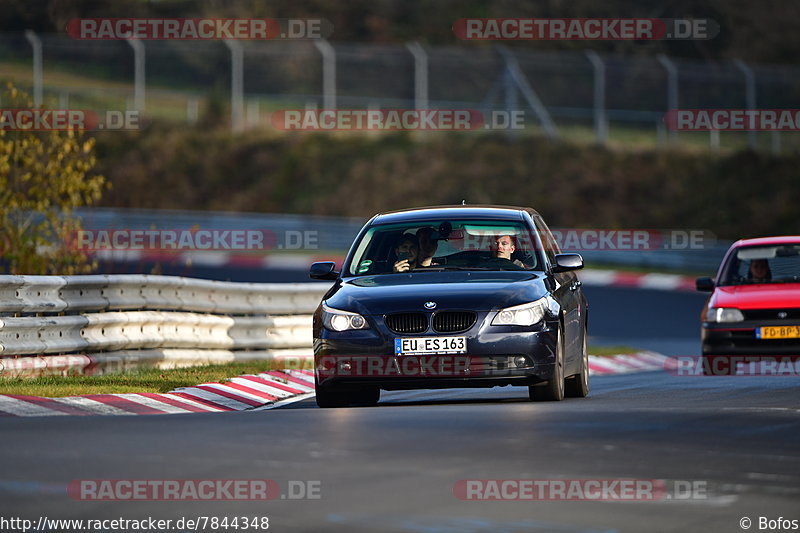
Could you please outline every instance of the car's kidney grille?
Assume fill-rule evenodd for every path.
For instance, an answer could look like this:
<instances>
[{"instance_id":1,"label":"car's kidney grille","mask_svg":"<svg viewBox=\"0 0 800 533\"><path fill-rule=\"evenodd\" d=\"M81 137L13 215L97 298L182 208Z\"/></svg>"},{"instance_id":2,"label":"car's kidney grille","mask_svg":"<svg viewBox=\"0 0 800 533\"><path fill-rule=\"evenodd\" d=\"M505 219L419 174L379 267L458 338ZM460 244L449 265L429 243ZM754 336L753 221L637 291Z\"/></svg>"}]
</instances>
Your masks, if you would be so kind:
<instances>
[{"instance_id":1,"label":"car's kidney grille","mask_svg":"<svg viewBox=\"0 0 800 533\"><path fill-rule=\"evenodd\" d=\"M783 319L792 320L796 320L800 319L800 308L786 308L782 309L761 309L741 310L747 320L778 320ZM779 316L779 313L786 313L786 316Z\"/></svg>"},{"instance_id":2,"label":"car's kidney grille","mask_svg":"<svg viewBox=\"0 0 800 533\"><path fill-rule=\"evenodd\" d=\"M399 313L386 316L386 324L388 328L397 333L420 333L426 331L428 326L428 321L427 316L423 313Z\"/></svg>"},{"instance_id":3,"label":"car's kidney grille","mask_svg":"<svg viewBox=\"0 0 800 533\"><path fill-rule=\"evenodd\" d=\"M446 312L440 312L434 315L433 324L433 329L438 332L446 333L463 331L467 330L473 326L476 320L476 314L473 312L444 311Z\"/></svg>"}]
</instances>

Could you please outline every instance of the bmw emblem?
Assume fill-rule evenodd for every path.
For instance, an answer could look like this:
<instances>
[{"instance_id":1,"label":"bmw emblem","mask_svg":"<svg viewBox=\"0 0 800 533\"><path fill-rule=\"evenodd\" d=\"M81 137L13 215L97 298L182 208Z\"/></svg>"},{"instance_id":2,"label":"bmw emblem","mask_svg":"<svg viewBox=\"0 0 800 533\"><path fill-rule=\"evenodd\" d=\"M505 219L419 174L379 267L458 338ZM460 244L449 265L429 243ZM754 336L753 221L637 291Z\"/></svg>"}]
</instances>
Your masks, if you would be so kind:
<instances>
[{"instance_id":1,"label":"bmw emblem","mask_svg":"<svg viewBox=\"0 0 800 533\"><path fill-rule=\"evenodd\" d=\"M782 319L787 318L788 314L787 312L782 311L778 313L778 317Z\"/></svg>"},{"instance_id":2,"label":"bmw emblem","mask_svg":"<svg viewBox=\"0 0 800 533\"><path fill-rule=\"evenodd\" d=\"M424 303L424 308L430 310L435 309L437 305L435 302L431 301L428 301Z\"/></svg>"}]
</instances>

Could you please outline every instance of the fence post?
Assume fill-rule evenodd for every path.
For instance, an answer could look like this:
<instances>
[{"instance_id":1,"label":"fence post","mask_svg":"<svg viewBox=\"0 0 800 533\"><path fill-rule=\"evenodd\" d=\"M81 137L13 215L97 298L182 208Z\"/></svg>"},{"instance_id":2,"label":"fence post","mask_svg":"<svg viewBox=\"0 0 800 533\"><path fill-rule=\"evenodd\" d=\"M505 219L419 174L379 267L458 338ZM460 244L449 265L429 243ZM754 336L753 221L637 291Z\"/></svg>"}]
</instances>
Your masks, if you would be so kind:
<instances>
[{"instance_id":1,"label":"fence post","mask_svg":"<svg viewBox=\"0 0 800 533\"><path fill-rule=\"evenodd\" d=\"M667 111L672 110L677 110L679 105L678 92L678 70L673 61L663 54L659 54L657 57L658 60L665 69L667 73ZM671 140L673 144L677 143L677 129L671 129L670 134Z\"/></svg>"},{"instance_id":2,"label":"fence post","mask_svg":"<svg viewBox=\"0 0 800 533\"><path fill-rule=\"evenodd\" d=\"M323 64L323 107L327 109L336 109L336 56L334 48L325 38L314 40L314 44L322 56Z\"/></svg>"},{"instance_id":3,"label":"fence post","mask_svg":"<svg viewBox=\"0 0 800 533\"><path fill-rule=\"evenodd\" d=\"M132 48L134 53L134 109L140 113L144 112L145 106L145 50L143 42L140 40L128 37L126 40Z\"/></svg>"},{"instance_id":4,"label":"fence post","mask_svg":"<svg viewBox=\"0 0 800 533\"><path fill-rule=\"evenodd\" d=\"M781 142L780 131L775 130L771 134L771 150L774 155L779 155L781 151Z\"/></svg>"},{"instance_id":5,"label":"fence post","mask_svg":"<svg viewBox=\"0 0 800 533\"><path fill-rule=\"evenodd\" d=\"M506 67L504 75L508 76L509 84L512 80L539 119L547 135L551 139L556 139L559 135L558 130L549 113L523 74L521 69L517 60L509 50L501 45L497 49L505 61Z\"/></svg>"},{"instance_id":6,"label":"fence post","mask_svg":"<svg viewBox=\"0 0 800 533\"><path fill-rule=\"evenodd\" d=\"M41 40L35 32L31 30L25 30L25 37L32 46L33 58L33 82L34 92L33 97L34 107L38 107L42 105L42 47Z\"/></svg>"},{"instance_id":7,"label":"fence post","mask_svg":"<svg viewBox=\"0 0 800 533\"><path fill-rule=\"evenodd\" d=\"M231 53L231 118L232 130L240 133L243 129L244 108L243 79L243 47L238 41L230 39L225 39L225 43Z\"/></svg>"},{"instance_id":8,"label":"fence post","mask_svg":"<svg viewBox=\"0 0 800 533\"><path fill-rule=\"evenodd\" d=\"M604 146L607 142L608 134L608 122L605 104L605 88L606 84L605 73L605 64L598 54L593 50L586 50L585 52L589 60L592 64L594 73L594 124L597 143Z\"/></svg>"},{"instance_id":9,"label":"fence post","mask_svg":"<svg viewBox=\"0 0 800 533\"><path fill-rule=\"evenodd\" d=\"M756 109L756 80L754 72L750 67L741 60L737 59L734 62L739 69L744 74L745 80L745 94L746 106L748 110L752 111ZM756 132L751 130L752 131L748 131L748 147L754 150L757 148Z\"/></svg>"},{"instance_id":10,"label":"fence post","mask_svg":"<svg viewBox=\"0 0 800 533\"><path fill-rule=\"evenodd\" d=\"M421 45L417 42L406 43L406 46L414 58L414 95L415 109L428 109L429 103L428 57L427 53Z\"/></svg>"}]
</instances>

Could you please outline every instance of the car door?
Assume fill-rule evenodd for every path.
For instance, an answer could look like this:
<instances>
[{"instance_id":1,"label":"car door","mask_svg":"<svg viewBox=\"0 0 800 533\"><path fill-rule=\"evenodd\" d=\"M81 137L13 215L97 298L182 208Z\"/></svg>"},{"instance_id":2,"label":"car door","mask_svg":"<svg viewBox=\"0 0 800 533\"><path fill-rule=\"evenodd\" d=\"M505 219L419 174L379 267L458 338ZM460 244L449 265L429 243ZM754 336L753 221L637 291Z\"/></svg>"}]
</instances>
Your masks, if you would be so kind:
<instances>
[{"instance_id":1,"label":"car door","mask_svg":"<svg viewBox=\"0 0 800 533\"><path fill-rule=\"evenodd\" d=\"M579 371L580 359L582 355L583 330L582 325L582 297L580 283L575 272L556 272L549 271L556 285L554 295L561 305L564 322L565 359L564 366L566 375ZM541 217L537 217L536 223L550 269L555 262L555 255L562 252L557 242Z\"/></svg>"}]
</instances>

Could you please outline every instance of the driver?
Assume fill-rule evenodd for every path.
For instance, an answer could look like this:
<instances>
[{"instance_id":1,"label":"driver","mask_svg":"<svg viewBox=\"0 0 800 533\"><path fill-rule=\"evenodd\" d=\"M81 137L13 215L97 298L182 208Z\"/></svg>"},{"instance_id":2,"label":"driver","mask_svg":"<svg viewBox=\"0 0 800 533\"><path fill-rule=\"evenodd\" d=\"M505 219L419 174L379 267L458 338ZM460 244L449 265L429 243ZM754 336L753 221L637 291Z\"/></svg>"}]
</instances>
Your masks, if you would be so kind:
<instances>
[{"instance_id":1,"label":"driver","mask_svg":"<svg viewBox=\"0 0 800 533\"><path fill-rule=\"evenodd\" d=\"M510 235L500 235L495 238L494 245L492 251L494 258L505 259L513 262L516 266L525 267L524 263L518 260L512 260L511 257L516 250L516 242L514 237Z\"/></svg>"},{"instance_id":2,"label":"driver","mask_svg":"<svg viewBox=\"0 0 800 533\"><path fill-rule=\"evenodd\" d=\"M753 259L749 266L749 280L754 283L763 283L771 281L771 273L768 260L766 259Z\"/></svg>"}]
</instances>

